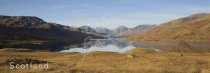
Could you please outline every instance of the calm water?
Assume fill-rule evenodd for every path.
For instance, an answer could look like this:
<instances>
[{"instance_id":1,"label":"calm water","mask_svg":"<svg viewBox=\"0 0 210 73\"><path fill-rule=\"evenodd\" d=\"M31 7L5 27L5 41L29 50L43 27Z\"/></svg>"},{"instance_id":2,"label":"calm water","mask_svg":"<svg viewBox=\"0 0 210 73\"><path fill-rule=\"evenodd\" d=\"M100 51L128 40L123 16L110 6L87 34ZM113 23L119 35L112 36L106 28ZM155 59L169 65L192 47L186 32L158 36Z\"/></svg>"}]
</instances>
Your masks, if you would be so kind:
<instances>
[{"instance_id":1,"label":"calm water","mask_svg":"<svg viewBox=\"0 0 210 73\"><path fill-rule=\"evenodd\" d=\"M124 39L96 39L92 40L88 42L83 43L83 45L79 47L71 48L64 50L60 51L63 52L78 52L82 53L96 51L102 51L117 52L121 52L119 53L125 52L132 49L136 48L132 43L132 42L125 41Z\"/></svg>"},{"instance_id":2,"label":"calm water","mask_svg":"<svg viewBox=\"0 0 210 73\"><path fill-rule=\"evenodd\" d=\"M191 48L200 49L210 49L210 42L147 42L141 41L143 42L126 41L125 40L121 38L116 38L118 39L94 39L87 42L84 42L82 45L78 46L71 47L64 49L66 50L59 51L62 52L78 52L83 53L95 51L105 51L114 52L118 52L122 53L135 48L144 48L151 49L157 51L163 51L169 49L171 49L179 47Z\"/></svg>"}]
</instances>

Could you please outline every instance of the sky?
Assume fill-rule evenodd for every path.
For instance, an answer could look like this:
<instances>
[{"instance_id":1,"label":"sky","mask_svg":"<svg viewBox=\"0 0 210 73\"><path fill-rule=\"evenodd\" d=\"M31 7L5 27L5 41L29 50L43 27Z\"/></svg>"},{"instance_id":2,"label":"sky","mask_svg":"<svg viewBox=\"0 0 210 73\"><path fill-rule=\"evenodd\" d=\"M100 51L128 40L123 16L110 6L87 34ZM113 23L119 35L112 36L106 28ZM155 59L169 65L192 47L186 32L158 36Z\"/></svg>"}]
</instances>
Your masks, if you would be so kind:
<instances>
[{"instance_id":1,"label":"sky","mask_svg":"<svg viewBox=\"0 0 210 73\"><path fill-rule=\"evenodd\" d=\"M115 28L121 25L129 27L133 27L144 24L155 24L157 25L165 22L179 18L188 16L192 14L203 13L210 13L210 0L0 0L0 15L21 16L35 16L39 17L48 22L52 22L70 26L78 27L81 26L86 25L94 27L100 27Z\"/></svg>"}]
</instances>

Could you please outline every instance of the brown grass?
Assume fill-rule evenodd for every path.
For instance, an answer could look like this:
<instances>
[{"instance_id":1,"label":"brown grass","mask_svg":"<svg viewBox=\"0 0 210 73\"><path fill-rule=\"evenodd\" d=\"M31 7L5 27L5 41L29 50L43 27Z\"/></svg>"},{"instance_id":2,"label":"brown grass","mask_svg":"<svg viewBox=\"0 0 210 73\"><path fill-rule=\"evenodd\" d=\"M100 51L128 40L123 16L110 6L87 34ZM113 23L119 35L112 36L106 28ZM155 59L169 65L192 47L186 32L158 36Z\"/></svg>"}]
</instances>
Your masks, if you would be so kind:
<instances>
[{"instance_id":1,"label":"brown grass","mask_svg":"<svg viewBox=\"0 0 210 73\"><path fill-rule=\"evenodd\" d=\"M144 41L209 41L210 39L210 23L210 15L209 13L207 14L197 14L186 17L180 18L164 23L161 24L152 29L147 32L143 34L139 34L133 35L127 38L130 40L137 41L135 40Z\"/></svg>"},{"instance_id":2,"label":"brown grass","mask_svg":"<svg viewBox=\"0 0 210 73\"><path fill-rule=\"evenodd\" d=\"M176 52L156 52L152 50L144 49L134 49L132 50L124 53L106 52L92 52L87 54L73 53L66 53L44 52L6 52L8 53L1 52L0 55L0 69L2 73L24 73L28 72L35 73L39 72L48 73L210 73L210 53L198 53L192 52L194 53L187 52L189 53L184 53L184 56L180 56L180 53ZM9 59L13 59L16 58L23 59L28 58L49 62L49 68L47 69L18 69L14 70L9 68L9 65L3 64ZM134 59L126 57L129 55L135 55ZM84 60L82 58L85 56Z\"/></svg>"}]
</instances>

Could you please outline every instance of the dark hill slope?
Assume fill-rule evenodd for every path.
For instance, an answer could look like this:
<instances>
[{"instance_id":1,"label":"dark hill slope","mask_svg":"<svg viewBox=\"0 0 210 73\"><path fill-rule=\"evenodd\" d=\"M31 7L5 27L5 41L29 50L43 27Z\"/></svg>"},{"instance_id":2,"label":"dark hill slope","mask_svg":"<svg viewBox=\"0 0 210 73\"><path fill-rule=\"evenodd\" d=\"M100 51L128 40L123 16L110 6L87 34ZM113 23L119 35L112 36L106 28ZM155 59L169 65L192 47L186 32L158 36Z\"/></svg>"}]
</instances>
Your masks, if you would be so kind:
<instances>
[{"instance_id":1,"label":"dark hill slope","mask_svg":"<svg viewBox=\"0 0 210 73\"><path fill-rule=\"evenodd\" d=\"M37 17L31 16L0 16L0 47L2 48L6 47L19 48L27 48L40 49L57 48L61 48L58 46L62 46L58 44L66 45L67 43L70 44L74 44L83 42L84 39L89 36L96 38L98 38L97 36L90 34L89 34L72 29L71 27L65 26L58 24L45 22L45 21Z\"/></svg>"}]
</instances>

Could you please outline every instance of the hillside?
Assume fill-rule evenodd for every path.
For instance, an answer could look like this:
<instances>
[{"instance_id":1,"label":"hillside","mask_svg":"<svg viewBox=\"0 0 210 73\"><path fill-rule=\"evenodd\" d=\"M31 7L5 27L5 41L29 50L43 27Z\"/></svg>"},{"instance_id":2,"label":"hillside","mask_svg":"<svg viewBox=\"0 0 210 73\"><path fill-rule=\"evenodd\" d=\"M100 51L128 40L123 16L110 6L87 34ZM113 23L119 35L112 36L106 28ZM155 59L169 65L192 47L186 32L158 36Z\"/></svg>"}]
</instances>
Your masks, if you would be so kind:
<instances>
[{"instance_id":1,"label":"hillside","mask_svg":"<svg viewBox=\"0 0 210 73\"><path fill-rule=\"evenodd\" d=\"M68 26L64 26L59 24L53 23L49 23L37 17L31 16L0 16L0 48L23 48L30 48L41 49L56 48L60 48L60 46L68 43L69 44L74 44L83 42L83 41L86 37L91 36L95 38L97 38L97 36L85 33L78 30L76 30Z\"/></svg>"},{"instance_id":2,"label":"hillside","mask_svg":"<svg viewBox=\"0 0 210 73\"><path fill-rule=\"evenodd\" d=\"M177 19L161 24L158 26L154 28L143 34L137 34L129 37L128 39L131 40L148 41L210 41L210 14L206 13L203 13L199 14L195 14L190 16Z\"/></svg>"}]
</instances>

